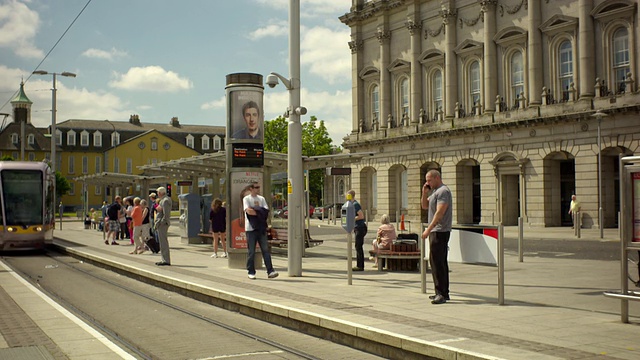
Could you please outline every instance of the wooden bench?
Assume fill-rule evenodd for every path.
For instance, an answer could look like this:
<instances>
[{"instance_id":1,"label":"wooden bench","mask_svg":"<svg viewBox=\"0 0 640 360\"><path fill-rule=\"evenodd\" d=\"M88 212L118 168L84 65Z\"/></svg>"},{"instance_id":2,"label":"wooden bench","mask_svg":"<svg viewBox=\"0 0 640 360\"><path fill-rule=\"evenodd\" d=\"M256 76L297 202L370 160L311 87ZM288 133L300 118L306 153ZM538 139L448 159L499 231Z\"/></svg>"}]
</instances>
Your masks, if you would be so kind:
<instances>
[{"instance_id":1,"label":"wooden bench","mask_svg":"<svg viewBox=\"0 0 640 360\"><path fill-rule=\"evenodd\" d=\"M273 247L284 248L288 247L288 228L271 228L268 233L269 244ZM308 248L318 246L322 244L324 240L319 240L311 239L311 237L308 229L305 229L304 238L305 236L305 248Z\"/></svg>"},{"instance_id":2,"label":"wooden bench","mask_svg":"<svg viewBox=\"0 0 640 360\"><path fill-rule=\"evenodd\" d=\"M417 246L417 242L412 240L405 240L401 241L394 241L389 250L381 250L376 254L375 250L370 250L371 256L377 256L378 271L382 271L385 263L388 270L393 271L418 271L420 262L421 253Z\"/></svg>"}]
</instances>

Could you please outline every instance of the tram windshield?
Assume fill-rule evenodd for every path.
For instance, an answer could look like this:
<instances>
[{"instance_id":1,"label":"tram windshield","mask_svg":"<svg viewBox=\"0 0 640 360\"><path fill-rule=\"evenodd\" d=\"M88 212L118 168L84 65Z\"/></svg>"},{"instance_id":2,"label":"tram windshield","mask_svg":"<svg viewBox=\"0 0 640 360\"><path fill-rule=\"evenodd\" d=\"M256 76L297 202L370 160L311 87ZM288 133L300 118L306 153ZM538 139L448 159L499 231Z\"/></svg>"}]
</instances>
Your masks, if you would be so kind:
<instances>
[{"instance_id":1,"label":"tram windshield","mask_svg":"<svg viewBox=\"0 0 640 360\"><path fill-rule=\"evenodd\" d=\"M43 175L41 171L26 170L2 170L0 175L2 180L2 196L5 208L4 211L6 225L19 225L26 226L36 224L42 224L43 218L43 196L42 192L43 186Z\"/></svg>"}]
</instances>

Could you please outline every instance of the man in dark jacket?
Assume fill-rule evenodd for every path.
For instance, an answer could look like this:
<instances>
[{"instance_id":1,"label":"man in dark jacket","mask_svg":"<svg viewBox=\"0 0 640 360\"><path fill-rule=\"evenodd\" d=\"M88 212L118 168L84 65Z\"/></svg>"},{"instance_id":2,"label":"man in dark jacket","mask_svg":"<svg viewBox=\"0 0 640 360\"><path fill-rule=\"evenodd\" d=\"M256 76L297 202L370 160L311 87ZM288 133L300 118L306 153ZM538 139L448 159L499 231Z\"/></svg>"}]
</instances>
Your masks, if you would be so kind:
<instances>
[{"instance_id":1,"label":"man in dark jacket","mask_svg":"<svg viewBox=\"0 0 640 360\"><path fill-rule=\"evenodd\" d=\"M269 211L265 198L258 194L260 187L259 183L254 182L248 187L251 193L243 198L243 209L246 217L245 226L248 248L247 267L249 279L256 279L256 272L254 262L256 248L256 244L259 244L264 261L269 279L278 277L279 273L273 269L271 255L269 250L266 230L267 228L267 219Z\"/></svg>"}]
</instances>

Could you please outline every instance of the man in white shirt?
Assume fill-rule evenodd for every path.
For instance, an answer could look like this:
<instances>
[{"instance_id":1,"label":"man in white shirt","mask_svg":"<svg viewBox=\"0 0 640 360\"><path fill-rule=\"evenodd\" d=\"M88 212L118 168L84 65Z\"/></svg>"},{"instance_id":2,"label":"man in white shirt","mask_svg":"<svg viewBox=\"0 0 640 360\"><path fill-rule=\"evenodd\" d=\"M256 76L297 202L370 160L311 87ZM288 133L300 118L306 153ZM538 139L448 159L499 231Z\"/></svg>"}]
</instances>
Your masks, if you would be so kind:
<instances>
[{"instance_id":1,"label":"man in white shirt","mask_svg":"<svg viewBox=\"0 0 640 360\"><path fill-rule=\"evenodd\" d=\"M263 259L267 270L268 278L272 279L278 277L279 273L273 269L272 261L267 238L267 221L269 210L267 203L264 197L258 194L260 190L260 185L255 182L248 186L251 193L243 198L243 208L245 215L245 229L247 240L248 249L247 264L248 278L253 280L257 277L254 263L256 247L256 244L259 244Z\"/></svg>"}]
</instances>

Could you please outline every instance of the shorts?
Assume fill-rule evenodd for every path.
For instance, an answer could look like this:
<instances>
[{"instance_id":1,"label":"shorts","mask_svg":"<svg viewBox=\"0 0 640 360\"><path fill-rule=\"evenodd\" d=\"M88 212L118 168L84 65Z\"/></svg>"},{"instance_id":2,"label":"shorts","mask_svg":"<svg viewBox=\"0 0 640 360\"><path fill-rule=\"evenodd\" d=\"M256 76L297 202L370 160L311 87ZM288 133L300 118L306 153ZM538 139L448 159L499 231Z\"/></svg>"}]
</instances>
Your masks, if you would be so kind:
<instances>
[{"instance_id":1,"label":"shorts","mask_svg":"<svg viewBox=\"0 0 640 360\"><path fill-rule=\"evenodd\" d=\"M120 231L120 225L119 221L115 220L109 220L108 223L108 231L111 232L116 232Z\"/></svg>"}]
</instances>

